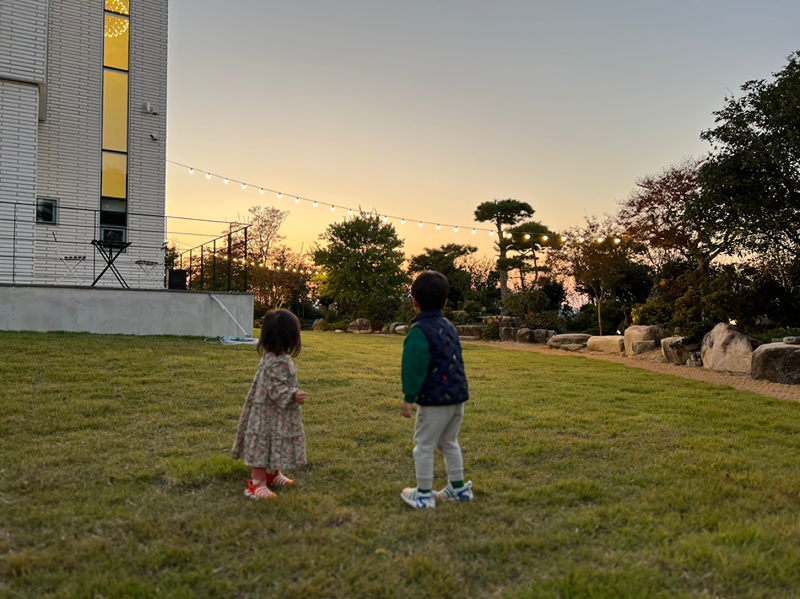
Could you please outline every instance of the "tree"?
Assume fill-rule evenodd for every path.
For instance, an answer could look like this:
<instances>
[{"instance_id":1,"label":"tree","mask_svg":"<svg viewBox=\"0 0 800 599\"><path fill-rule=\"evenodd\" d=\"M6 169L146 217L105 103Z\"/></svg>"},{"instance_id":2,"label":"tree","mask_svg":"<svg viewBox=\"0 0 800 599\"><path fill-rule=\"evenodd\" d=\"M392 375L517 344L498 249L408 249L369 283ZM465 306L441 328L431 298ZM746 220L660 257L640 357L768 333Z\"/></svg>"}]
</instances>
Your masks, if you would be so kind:
<instances>
[{"instance_id":1,"label":"tree","mask_svg":"<svg viewBox=\"0 0 800 599\"><path fill-rule=\"evenodd\" d=\"M653 266L660 270L668 264L687 257L693 260L704 277L708 277L710 263L720 255L732 250L735 242L730 232L720 230L719 213L699 209L701 189L698 177L701 161L689 158L678 164L670 166L657 175L647 175L636 180L636 189L621 203L617 219L623 230L623 234L646 244Z\"/></svg>"},{"instance_id":2,"label":"tree","mask_svg":"<svg viewBox=\"0 0 800 599\"><path fill-rule=\"evenodd\" d=\"M508 295L508 276L507 263L509 244L504 242L506 230L503 228L515 225L521 221L531 217L535 210L527 203L511 199L499 200L495 199L490 202L483 202L475 209L475 219L480 222L491 222L495 225L498 236L497 246L499 255L498 268L500 279L501 299L505 299Z\"/></svg>"},{"instance_id":3,"label":"tree","mask_svg":"<svg viewBox=\"0 0 800 599\"><path fill-rule=\"evenodd\" d=\"M757 80L749 81L741 86L743 96L726 98L724 108L714 113L716 126L702 133L700 137L712 144L712 152L700 168L699 179L703 191L694 207L699 213L713 213L718 215L720 231L736 239L745 247L760 249L771 247L788 239L787 232L800 231L800 51L788 56L788 64L774 75L773 81Z\"/></svg>"},{"instance_id":4,"label":"tree","mask_svg":"<svg viewBox=\"0 0 800 599\"><path fill-rule=\"evenodd\" d=\"M448 280L450 287L448 299L449 303L454 309L463 301L471 286L471 273L456 266L456 260L474 254L478 249L474 246L450 243L434 249L424 247L424 253L412 257L409 262L408 273L412 275L429 270L433 270L442 273Z\"/></svg>"},{"instance_id":5,"label":"tree","mask_svg":"<svg viewBox=\"0 0 800 599\"><path fill-rule=\"evenodd\" d=\"M313 251L314 261L317 266L326 269L327 275L322 279L320 293L334 299L339 311L353 317L362 317L387 321L392 319L398 310L410 282L409 276L401 268L406 259L402 250L404 244L392 224L382 224L376 215L361 214L330 225L319 238L326 245L317 244Z\"/></svg>"},{"instance_id":6,"label":"tree","mask_svg":"<svg viewBox=\"0 0 800 599\"><path fill-rule=\"evenodd\" d=\"M546 226L536 221L529 221L507 229L512 236L511 238L501 239L498 243L507 245L507 253L514 253L502 262L508 272L516 270L519 274L519 286L522 291L529 287L536 285L540 274L547 271L546 267L540 264L538 253L550 245L550 240L554 239L554 233ZM533 280L528 282L528 274L533 274Z\"/></svg>"},{"instance_id":7,"label":"tree","mask_svg":"<svg viewBox=\"0 0 800 599\"><path fill-rule=\"evenodd\" d=\"M499 312L499 303L501 298L499 286L500 276L496 268L496 261L486 256L478 256L470 254L456 260L455 265L460 269L469 273L471 282L469 290L465 295L466 301L475 301L491 313Z\"/></svg>"},{"instance_id":8,"label":"tree","mask_svg":"<svg viewBox=\"0 0 800 599\"><path fill-rule=\"evenodd\" d=\"M645 301L652 287L652 280L648 267L641 262L641 257L645 250L645 245L625 237L614 235L615 224L609 220L601 224L594 218L586 220L584 228L571 230L565 243L550 255L550 263L556 273L574 278L576 290L589 296L597 306L598 328L602 336L603 332L602 306L604 302L614 299L630 304Z\"/></svg>"},{"instance_id":9,"label":"tree","mask_svg":"<svg viewBox=\"0 0 800 599\"><path fill-rule=\"evenodd\" d=\"M254 261L261 263L268 263L273 259L272 250L274 245L279 243L285 238L279 234L279 230L289 215L290 211L283 211L271 206L253 206L248 211L251 216L246 219L246 223L251 225L248 231L248 252Z\"/></svg>"}]
</instances>

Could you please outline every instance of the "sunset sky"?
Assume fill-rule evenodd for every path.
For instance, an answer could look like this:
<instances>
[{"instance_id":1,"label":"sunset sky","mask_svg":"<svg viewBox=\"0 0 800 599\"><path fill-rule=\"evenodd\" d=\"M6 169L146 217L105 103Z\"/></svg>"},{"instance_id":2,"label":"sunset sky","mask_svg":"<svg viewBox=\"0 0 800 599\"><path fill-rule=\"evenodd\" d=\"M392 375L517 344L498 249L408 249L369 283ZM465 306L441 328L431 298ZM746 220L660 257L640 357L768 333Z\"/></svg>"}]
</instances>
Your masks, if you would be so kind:
<instances>
[{"instance_id":1,"label":"sunset sky","mask_svg":"<svg viewBox=\"0 0 800 599\"><path fill-rule=\"evenodd\" d=\"M709 149L698 134L713 124L712 112L746 80L766 77L785 66L788 54L800 48L800 1L759 1L592 2L354 1L174 0L170 1L168 159L195 167L195 174L168 164L167 214L233 221L255 204L269 204L292 212L282 231L295 251L314 244L327 225L347 213L294 202L294 195L407 218L406 226L396 225L409 254L451 242L470 243L490 253L492 242L487 233L471 235L474 208L483 200L513 198L532 204L536 218L556 231L581 224L584 216L615 212L616 202L629 194L637 178ZM204 175L204 170L284 192L283 199ZM221 226L170 223L170 229L212 234ZM457 235L451 228L418 227L418 219L460 225ZM199 237L177 236L181 244L198 244Z\"/></svg>"}]
</instances>

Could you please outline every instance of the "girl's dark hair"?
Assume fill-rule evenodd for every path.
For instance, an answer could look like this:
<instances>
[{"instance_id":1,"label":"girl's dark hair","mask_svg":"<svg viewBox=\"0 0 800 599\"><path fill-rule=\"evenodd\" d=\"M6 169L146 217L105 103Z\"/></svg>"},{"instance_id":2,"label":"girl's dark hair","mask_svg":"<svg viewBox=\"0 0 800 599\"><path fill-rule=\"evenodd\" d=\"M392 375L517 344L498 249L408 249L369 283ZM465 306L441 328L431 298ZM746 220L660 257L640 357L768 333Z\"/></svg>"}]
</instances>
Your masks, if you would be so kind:
<instances>
[{"instance_id":1,"label":"girl's dark hair","mask_svg":"<svg viewBox=\"0 0 800 599\"><path fill-rule=\"evenodd\" d=\"M284 309L268 311L263 320L258 347L260 355L270 351L276 355L287 354L293 357L298 356L301 350L300 322L294 314Z\"/></svg>"}]
</instances>

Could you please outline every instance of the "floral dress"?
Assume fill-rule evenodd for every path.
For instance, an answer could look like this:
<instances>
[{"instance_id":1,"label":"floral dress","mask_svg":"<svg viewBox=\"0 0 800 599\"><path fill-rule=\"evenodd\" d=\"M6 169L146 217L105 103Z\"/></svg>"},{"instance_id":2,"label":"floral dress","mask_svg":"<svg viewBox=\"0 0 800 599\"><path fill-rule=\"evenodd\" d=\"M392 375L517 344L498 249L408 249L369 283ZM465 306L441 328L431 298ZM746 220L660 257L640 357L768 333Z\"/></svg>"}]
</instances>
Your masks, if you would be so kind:
<instances>
[{"instance_id":1,"label":"floral dress","mask_svg":"<svg viewBox=\"0 0 800 599\"><path fill-rule=\"evenodd\" d=\"M243 407L232 452L232 459L243 459L245 464L252 467L283 470L306 464L305 442L301 406L292 399L298 389L296 370L290 356L285 354L277 355L267 352L262 358Z\"/></svg>"}]
</instances>

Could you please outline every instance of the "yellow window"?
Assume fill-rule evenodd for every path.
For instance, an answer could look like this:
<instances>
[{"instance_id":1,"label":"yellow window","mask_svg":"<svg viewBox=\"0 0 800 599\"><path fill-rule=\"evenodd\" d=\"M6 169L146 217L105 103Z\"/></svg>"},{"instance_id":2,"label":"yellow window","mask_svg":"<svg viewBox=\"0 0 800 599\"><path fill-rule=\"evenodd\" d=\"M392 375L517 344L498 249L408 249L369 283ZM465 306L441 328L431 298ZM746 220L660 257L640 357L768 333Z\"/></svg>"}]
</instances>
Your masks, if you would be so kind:
<instances>
[{"instance_id":1,"label":"yellow window","mask_svg":"<svg viewBox=\"0 0 800 599\"><path fill-rule=\"evenodd\" d=\"M128 74L106 70L104 74L103 117L103 149L123 152L127 152L128 136Z\"/></svg>"},{"instance_id":2,"label":"yellow window","mask_svg":"<svg viewBox=\"0 0 800 599\"><path fill-rule=\"evenodd\" d=\"M127 198L127 156L105 152L103 152L102 165L102 186L101 195L105 197L118 198Z\"/></svg>"},{"instance_id":3,"label":"yellow window","mask_svg":"<svg viewBox=\"0 0 800 599\"><path fill-rule=\"evenodd\" d=\"M105 0L105 10L122 14L129 15L129 0Z\"/></svg>"},{"instance_id":4,"label":"yellow window","mask_svg":"<svg viewBox=\"0 0 800 599\"><path fill-rule=\"evenodd\" d=\"M127 71L129 68L129 19L106 14L105 19L104 56L104 65L109 67Z\"/></svg>"}]
</instances>

